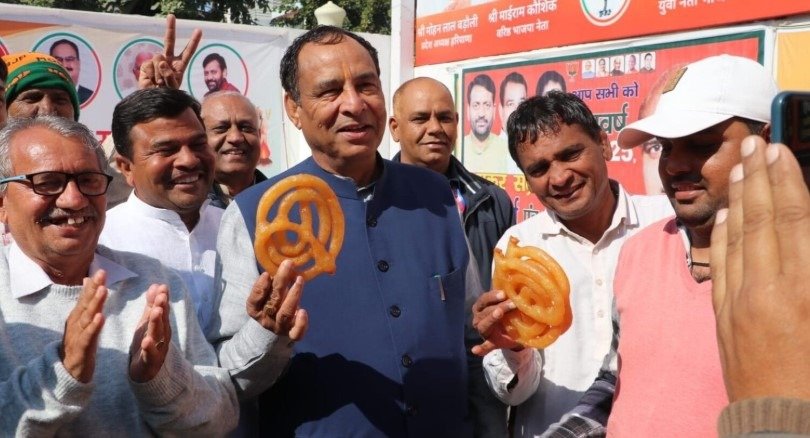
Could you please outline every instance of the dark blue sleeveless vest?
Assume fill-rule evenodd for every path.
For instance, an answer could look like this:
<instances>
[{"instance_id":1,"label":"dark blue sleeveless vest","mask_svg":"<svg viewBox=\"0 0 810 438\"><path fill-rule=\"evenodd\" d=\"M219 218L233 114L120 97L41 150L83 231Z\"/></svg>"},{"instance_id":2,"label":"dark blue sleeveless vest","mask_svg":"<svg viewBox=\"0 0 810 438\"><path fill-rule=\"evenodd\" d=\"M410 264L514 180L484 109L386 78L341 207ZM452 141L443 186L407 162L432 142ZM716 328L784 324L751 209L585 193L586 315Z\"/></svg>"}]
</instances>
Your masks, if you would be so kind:
<instances>
[{"instance_id":1,"label":"dark blue sleeveless vest","mask_svg":"<svg viewBox=\"0 0 810 438\"><path fill-rule=\"evenodd\" d=\"M236 201L253 239L258 201L265 190L281 178L300 173L312 174L326 181L338 196L346 221L344 245L337 259L336 275L320 275L305 285L302 306L308 311L310 327L303 340L295 345L293 357L286 373L261 399L261 414L273 436L387 436L391 437L468 436L464 331L465 274L468 252L457 209L445 177L431 171L384 160L382 175L375 186L373 199L367 203L358 197L356 184L325 172L310 158L295 167L238 195Z\"/></svg>"}]
</instances>

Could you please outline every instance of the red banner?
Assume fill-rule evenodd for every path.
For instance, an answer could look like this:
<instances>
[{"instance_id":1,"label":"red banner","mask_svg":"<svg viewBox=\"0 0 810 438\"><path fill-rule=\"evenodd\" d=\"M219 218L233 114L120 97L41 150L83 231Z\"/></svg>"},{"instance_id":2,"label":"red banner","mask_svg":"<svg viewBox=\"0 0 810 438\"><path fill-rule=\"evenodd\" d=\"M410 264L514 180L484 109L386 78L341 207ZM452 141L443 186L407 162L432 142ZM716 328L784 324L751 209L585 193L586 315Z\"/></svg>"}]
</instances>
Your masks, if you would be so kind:
<instances>
[{"instance_id":1,"label":"red banner","mask_svg":"<svg viewBox=\"0 0 810 438\"><path fill-rule=\"evenodd\" d=\"M745 0L491 0L433 0L417 3L415 62L416 66L476 58L553 47L718 26L810 12L810 0L771 0L764 2Z\"/></svg>"},{"instance_id":2,"label":"red banner","mask_svg":"<svg viewBox=\"0 0 810 438\"><path fill-rule=\"evenodd\" d=\"M631 50L583 53L568 57L464 70L462 77L462 108L463 136L460 156L466 167L505 188L518 209L518 221L527 218L543 209L536 197L529 192L525 179L509 155L503 124L516 105L527 97L557 89L577 94L591 109L612 143L613 155L608 167L610 177L619 181L631 194L663 193L656 165L660 150L653 144L626 150L618 148L615 141L619 132L623 127L639 118L640 107L650 90L661 75L671 69L712 55L727 54L742 56L761 62L764 33L760 31L683 42L638 47Z\"/></svg>"}]
</instances>

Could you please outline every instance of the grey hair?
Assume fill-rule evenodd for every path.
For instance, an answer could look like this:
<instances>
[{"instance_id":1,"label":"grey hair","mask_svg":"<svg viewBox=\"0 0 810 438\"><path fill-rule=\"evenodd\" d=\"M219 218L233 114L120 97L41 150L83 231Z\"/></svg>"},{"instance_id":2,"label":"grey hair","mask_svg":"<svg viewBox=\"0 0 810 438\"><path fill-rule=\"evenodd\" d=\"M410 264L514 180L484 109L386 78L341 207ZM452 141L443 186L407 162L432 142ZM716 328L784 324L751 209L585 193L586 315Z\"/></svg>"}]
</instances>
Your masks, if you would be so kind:
<instances>
[{"instance_id":1,"label":"grey hair","mask_svg":"<svg viewBox=\"0 0 810 438\"><path fill-rule=\"evenodd\" d=\"M85 147L96 155L101 172L109 174L108 169L107 159L102 146L95 136L85 125L67 118L52 116L40 116L35 118L11 118L0 131L0 179L14 176L10 153L12 140L19 134L27 130L35 128L42 128L50 130L64 137L76 139ZM0 196L4 193L7 185L3 183L0 187Z\"/></svg>"}]
</instances>

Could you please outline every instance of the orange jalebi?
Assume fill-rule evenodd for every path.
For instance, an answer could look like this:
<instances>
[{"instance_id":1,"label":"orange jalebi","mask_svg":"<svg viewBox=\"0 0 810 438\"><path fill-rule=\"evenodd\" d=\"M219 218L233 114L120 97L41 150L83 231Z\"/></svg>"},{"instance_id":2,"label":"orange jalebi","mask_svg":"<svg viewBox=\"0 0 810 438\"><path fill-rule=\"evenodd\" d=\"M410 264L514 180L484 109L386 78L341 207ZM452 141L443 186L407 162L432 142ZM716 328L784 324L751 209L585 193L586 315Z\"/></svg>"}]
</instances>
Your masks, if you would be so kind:
<instances>
[{"instance_id":1,"label":"orange jalebi","mask_svg":"<svg viewBox=\"0 0 810 438\"><path fill-rule=\"evenodd\" d=\"M550 345L572 325L572 314L569 299L570 288L568 279L560 265L544 251L535 247L518 247L518 239L511 236L506 252L496 249L494 254L495 268L493 278L493 288L503 290L517 308L507 313L501 321L506 333L513 339L525 346L537 348L544 348Z\"/></svg>"},{"instance_id":2,"label":"orange jalebi","mask_svg":"<svg viewBox=\"0 0 810 438\"><path fill-rule=\"evenodd\" d=\"M343 213L336 195L322 179L311 175L301 174L285 178L272 186L264 193L257 208L256 227L254 246L256 257L261 266L272 275L276 273L282 261L291 258L297 272L307 281L322 273L333 274L336 270L335 261L343 243L345 226ZM297 206L301 222L295 222L290 217L290 213ZM268 214L277 203L278 207L273 219L268 222ZM317 219L317 235L314 229L313 212ZM291 234L296 237L290 239Z\"/></svg>"}]
</instances>

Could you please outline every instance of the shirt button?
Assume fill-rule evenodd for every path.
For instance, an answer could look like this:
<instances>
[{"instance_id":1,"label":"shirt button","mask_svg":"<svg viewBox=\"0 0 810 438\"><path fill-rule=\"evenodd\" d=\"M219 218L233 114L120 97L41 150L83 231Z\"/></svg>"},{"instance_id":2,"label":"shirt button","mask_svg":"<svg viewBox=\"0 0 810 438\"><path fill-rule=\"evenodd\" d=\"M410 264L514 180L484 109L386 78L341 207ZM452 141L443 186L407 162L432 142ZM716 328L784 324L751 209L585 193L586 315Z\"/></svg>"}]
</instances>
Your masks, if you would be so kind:
<instances>
[{"instance_id":1,"label":"shirt button","mask_svg":"<svg viewBox=\"0 0 810 438\"><path fill-rule=\"evenodd\" d=\"M597 286L602 286L603 282L602 279L597 279L595 282Z\"/></svg>"},{"instance_id":2,"label":"shirt button","mask_svg":"<svg viewBox=\"0 0 810 438\"><path fill-rule=\"evenodd\" d=\"M401 314L401 310L398 306L394 305L390 307L389 310L390 315L396 318L398 318Z\"/></svg>"},{"instance_id":3,"label":"shirt button","mask_svg":"<svg viewBox=\"0 0 810 438\"><path fill-rule=\"evenodd\" d=\"M403 355L401 359L402 365L406 367L409 367L413 364L413 360L412 359L409 355L405 354L406 355Z\"/></svg>"},{"instance_id":4,"label":"shirt button","mask_svg":"<svg viewBox=\"0 0 810 438\"><path fill-rule=\"evenodd\" d=\"M604 312L601 310L599 310L596 315L597 315L598 318L603 318L604 316Z\"/></svg>"},{"instance_id":5,"label":"shirt button","mask_svg":"<svg viewBox=\"0 0 810 438\"><path fill-rule=\"evenodd\" d=\"M411 404L406 404L405 411L407 415L412 417L416 415L417 415L418 411L417 407Z\"/></svg>"},{"instance_id":6,"label":"shirt button","mask_svg":"<svg viewBox=\"0 0 810 438\"><path fill-rule=\"evenodd\" d=\"M382 272L387 272L389 269L389 263L384 260L382 260L377 263L377 268Z\"/></svg>"},{"instance_id":7,"label":"shirt button","mask_svg":"<svg viewBox=\"0 0 810 438\"><path fill-rule=\"evenodd\" d=\"M377 222L376 218L371 218L367 219L367 226L370 227L375 227L377 226Z\"/></svg>"}]
</instances>

